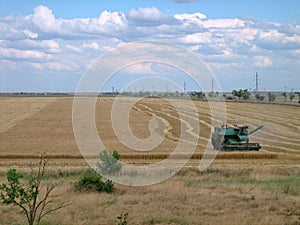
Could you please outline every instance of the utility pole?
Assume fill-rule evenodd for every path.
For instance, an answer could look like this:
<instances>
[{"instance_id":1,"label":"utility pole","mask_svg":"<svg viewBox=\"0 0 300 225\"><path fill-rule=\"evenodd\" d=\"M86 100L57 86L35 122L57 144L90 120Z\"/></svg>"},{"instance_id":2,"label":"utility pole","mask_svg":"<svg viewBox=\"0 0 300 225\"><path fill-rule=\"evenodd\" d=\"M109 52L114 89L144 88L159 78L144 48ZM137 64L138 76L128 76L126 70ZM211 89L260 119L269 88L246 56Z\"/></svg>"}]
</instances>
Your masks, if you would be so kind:
<instances>
[{"instance_id":1,"label":"utility pole","mask_svg":"<svg viewBox=\"0 0 300 225\"><path fill-rule=\"evenodd\" d=\"M184 93L186 93L186 82L184 80Z\"/></svg>"},{"instance_id":2,"label":"utility pole","mask_svg":"<svg viewBox=\"0 0 300 225\"><path fill-rule=\"evenodd\" d=\"M258 92L259 86L259 82L258 73L257 71L255 77L255 83L256 87L255 90L257 94Z\"/></svg>"},{"instance_id":3,"label":"utility pole","mask_svg":"<svg viewBox=\"0 0 300 225\"><path fill-rule=\"evenodd\" d=\"M214 92L214 81L212 77L212 82L211 91L213 95Z\"/></svg>"}]
</instances>

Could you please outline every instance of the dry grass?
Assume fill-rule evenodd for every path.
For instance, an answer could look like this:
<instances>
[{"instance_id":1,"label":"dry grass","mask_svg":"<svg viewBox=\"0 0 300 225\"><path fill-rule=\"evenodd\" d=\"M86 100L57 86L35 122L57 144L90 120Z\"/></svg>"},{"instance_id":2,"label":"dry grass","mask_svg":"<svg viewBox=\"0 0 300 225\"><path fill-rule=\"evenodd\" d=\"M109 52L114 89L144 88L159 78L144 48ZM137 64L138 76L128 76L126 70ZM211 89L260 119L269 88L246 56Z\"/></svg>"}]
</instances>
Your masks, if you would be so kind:
<instances>
[{"instance_id":1,"label":"dry grass","mask_svg":"<svg viewBox=\"0 0 300 225\"><path fill-rule=\"evenodd\" d=\"M50 180L59 184L56 193L60 195L60 200L73 204L69 207L61 210L46 218L48 224L66 225L73 224L91 225L110 224L117 224L117 218L120 214L129 213L129 224L135 225L146 224L235 224L243 225L250 224L256 225L267 224L299 224L300 208L300 202L299 163L287 168L285 164L271 163L266 167L265 162L254 165L245 162L235 166L228 163L215 164L205 172L200 172L192 168L186 168L169 180L155 185L144 187L132 187L117 185L114 194L80 193L74 191L72 184L78 179L78 175L65 176ZM0 224L11 224L16 221L21 222L25 219L19 214L15 215L15 209L1 206Z\"/></svg>"}]
</instances>

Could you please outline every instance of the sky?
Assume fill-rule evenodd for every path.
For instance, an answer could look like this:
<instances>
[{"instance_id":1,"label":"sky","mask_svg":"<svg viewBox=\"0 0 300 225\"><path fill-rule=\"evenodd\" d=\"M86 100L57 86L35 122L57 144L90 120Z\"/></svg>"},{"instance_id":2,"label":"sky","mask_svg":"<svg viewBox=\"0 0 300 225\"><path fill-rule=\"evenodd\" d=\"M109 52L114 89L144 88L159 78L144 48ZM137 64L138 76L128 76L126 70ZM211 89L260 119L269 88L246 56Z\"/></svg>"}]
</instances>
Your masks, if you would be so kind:
<instances>
[{"instance_id":1,"label":"sky","mask_svg":"<svg viewBox=\"0 0 300 225\"><path fill-rule=\"evenodd\" d=\"M167 42L179 46L196 55L205 62L215 76L223 91L229 91L236 89L255 89L255 73L259 73L259 89L269 91L300 90L300 5L300 0L262 0L258 1L228 0L145 0L111 1L93 0L81 1L77 0L69 1L53 0L49 1L37 0L11 0L9 1L0 1L0 92L74 92L85 73L97 59L107 53L132 42L151 41ZM142 62L124 68L116 73L107 83L105 91L113 89L137 91L159 89L166 90L172 88L171 82L177 82L179 86L185 83L187 90L194 90L198 88L188 76L175 68L157 63L151 62ZM147 76L160 76L171 80L170 85L159 80L151 85L148 79L144 84L140 78ZM139 79L137 83L126 87L126 83L135 79Z\"/></svg>"}]
</instances>

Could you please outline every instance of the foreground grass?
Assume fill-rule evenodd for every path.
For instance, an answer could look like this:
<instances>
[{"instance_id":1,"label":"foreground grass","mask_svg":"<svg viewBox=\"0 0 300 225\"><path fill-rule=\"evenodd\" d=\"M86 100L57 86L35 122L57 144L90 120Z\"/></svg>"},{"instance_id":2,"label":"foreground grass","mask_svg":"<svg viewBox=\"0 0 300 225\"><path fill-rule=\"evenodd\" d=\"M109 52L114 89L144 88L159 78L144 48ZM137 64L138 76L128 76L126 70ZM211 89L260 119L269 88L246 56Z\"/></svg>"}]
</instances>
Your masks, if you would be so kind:
<instances>
[{"instance_id":1,"label":"foreground grass","mask_svg":"<svg viewBox=\"0 0 300 225\"><path fill-rule=\"evenodd\" d=\"M192 179L184 181L187 187L201 187L205 185L212 188L221 185L251 185L268 190L275 192L281 192L287 194L296 195L300 195L300 176L296 175L295 176L270 178L263 180L249 177L227 178L208 178Z\"/></svg>"},{"instance_id":2,"label":"foreground grass","mask_svg":"<svg viewBox=\"0 0 300 225\"><path fill-rule=\"evenodd\" d=\"M75 192L74 185L84 171L80 170L74 171L62 171L47 173L44 181L57 183L56 194L60 196L61 200L72 204L71 206L55 213L46 218L43 225L75 225L118 224L118 215L128 213L129 224L180 224L184 225L191 224L252 224L256 225L267 224L300 225L300 172L299 167L292 168L288 166L282 168L257 166L247 166L216 165L204 172L199 172L195 169L185 169L171 179L159 184L145 187L132 187L116 185L116 190L113 194L88 192ZM13 207L0 206L0 224L26 225L24 217ZM3 173L0 178L1 182L5 179Z\"/></svg>"}]
</instances>

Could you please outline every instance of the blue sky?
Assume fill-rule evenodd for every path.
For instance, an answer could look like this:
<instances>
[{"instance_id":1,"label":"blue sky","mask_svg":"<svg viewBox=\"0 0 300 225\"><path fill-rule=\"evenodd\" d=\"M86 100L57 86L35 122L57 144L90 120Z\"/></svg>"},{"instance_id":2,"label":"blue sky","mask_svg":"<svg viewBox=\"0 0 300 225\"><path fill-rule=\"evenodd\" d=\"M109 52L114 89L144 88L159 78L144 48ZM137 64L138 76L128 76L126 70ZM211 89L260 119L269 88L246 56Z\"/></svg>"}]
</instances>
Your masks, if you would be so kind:
<instances>
[{"instance_id":1,"label":"blue sky","mask_svg":"<svg viewBox=\"0 0 300 225\"><path fill-rule=\"evenodd\" d=\"M45 1L30 1L13 0L0 2L0 92L13 91L74 91L83 74L98 57L115 48L131 42L150 40L169 42L183 47L199 56L213 71L223 90L228 91L239 88L255 88L254 77L257 71L260 76L260 89L282 91L285 87L296 90L300 90L300 15L300 1L294 0L263 0L259 1L215 0L190 1L186 0L126 1L63 1L59 0ZM133 77L148 75L160 74L174 80L185 80L184 75L169 68L149 63L142 63L120 71L113 80L117 89L124 88L116 86ZM187 87L194 90L198 87L187 81Z\"/></svg>"}]
</instances>

